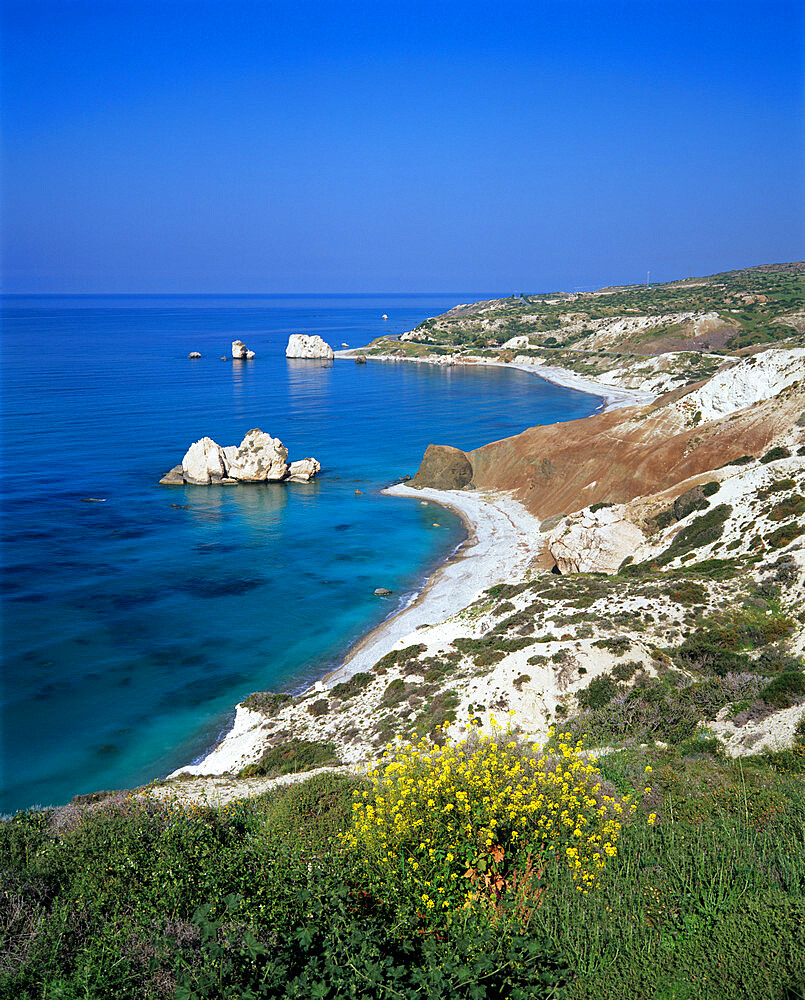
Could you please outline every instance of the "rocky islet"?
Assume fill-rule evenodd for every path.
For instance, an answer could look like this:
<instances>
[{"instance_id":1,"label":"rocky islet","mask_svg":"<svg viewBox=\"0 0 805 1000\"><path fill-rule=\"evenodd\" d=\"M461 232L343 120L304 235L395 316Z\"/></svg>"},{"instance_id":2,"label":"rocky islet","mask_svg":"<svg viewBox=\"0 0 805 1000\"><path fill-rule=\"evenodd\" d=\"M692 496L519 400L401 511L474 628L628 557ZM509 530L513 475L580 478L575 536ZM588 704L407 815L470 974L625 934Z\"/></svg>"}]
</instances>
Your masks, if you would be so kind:
<instances>
[{"instance_id":1,"label":"rocky islet","mask_svg":"<svg viewBox=\"0 0 805 1000\"><path fill-rule=\"evenodd\" d=\"M321 471L321 464L314 458L306 458L288 463L288 452L282 442L256 427L247 432L240 444L222 447L211 438L205 436L192 444L179 465L172 468L159 482L163 485L233 485L241 483L259 483L289 481L306 483Z\"/></svg>"}]
</instances>

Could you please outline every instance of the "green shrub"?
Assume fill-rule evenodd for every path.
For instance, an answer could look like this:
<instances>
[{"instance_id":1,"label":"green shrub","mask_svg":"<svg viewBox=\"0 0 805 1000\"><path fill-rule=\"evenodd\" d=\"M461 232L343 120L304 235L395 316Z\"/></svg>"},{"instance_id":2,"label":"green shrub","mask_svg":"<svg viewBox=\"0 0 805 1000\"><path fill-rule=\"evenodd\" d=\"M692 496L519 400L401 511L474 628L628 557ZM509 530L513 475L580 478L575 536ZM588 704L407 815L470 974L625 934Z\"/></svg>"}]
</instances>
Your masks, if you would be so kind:
<instances>
[{"instance_id":1,"label":"green shrub","mask_svg":"<svg viewBox=\"0 0 805 1000\"><path fill-rule=\"evenodd\" d=\"M603 674L593 679L587 687L577 692L576 696L581 708L596 709L608 704L618 691L618 685L609 674Z\"/></svg>"},{"instance_id":2,"label":"green shrub","mask_svg":"<svg viewBox=\"0 0 805 1000\"><path fill-rule=\"evenodd\" d=\"M403 670L419 657L427 648L424 644L415 644L399 650L392 650L381 658L375 666L375 670L379 672L385 672L385 669L393 667L401 667Z\"/></svg>"},{"instance_id":3,"label":"green shrub","mask_svg":"<svg viewBox=\"0 0 805 1000\"><path fill-rule=\"evenodd\" d=\"M597 640L592 643L593 646L605 649L611 652L616 656L623 656L632 646L632 640L625 636L618 636Z\"/></svg>"},{"instance_id":4,"label":"green shrub","mask_svg":"<svg viewBox=\"0 0 805 1000\"><path fill-rule=\"evenodd\" d=\"M766 703L780 709L786 708L798 702L805 694L805 675L799 672L791 671L784 671L773 678L761 691L760 696Z\"/></svg>"},{"instance_id":5,"label":"green shrub","mask_svg":"<svg viewBox=\"0 0 805 1000\"><path fill-rule=\"evenodd\" d=\"M365 672L358 672L349 677L346 681L340 682L333 686L330 692L331 696L343 700L351 697L357 694L371 683L373 679L372 674Z\"/></svg>"},{"instance_id":6,"label":"green shrub","mask_svg":"<svg viewBox=\"0 0 805 1000\"><path fill-rule=\"evenodd\" d=\"M760 458L760 462L764 464L790 457L791 457L791 453L789 449L783 446L776 446L768 451Z\"/></svg>"},{"instance_id":7,"label":"green shrub","mask_svg":"<svg viewBox=\"0 0 805 1000\"><path fill-rule=\"evenodd\" d=\"M705 497L709 497L720 491L720 482L716 481L709 481L700 488Z\"/></svg>"},{"instance_id":8,"label":"green shrub","mask_svg":"<svg viewBox=\"0 0 805 1000\"><path fill-rule=\"evenodd\" d=\"M274 777L282 775L307 771L320 766L340 763L334 744L294 738L267 750L259 760L244 767L238 774L239 779L259 776Z\"/></svg>"},{"instance_id":9,"label":"green shrub","mask_svg":"<svg viewBox=\"0 0 805 1000\"><path fill-rule=\"evenodd\" d=\"M249 709L270 716L276 715L280 709L293 700L291 695L284 693L262 692L254 692L244 699L242 704Z\"/></svg>"},{"instance_id":10,"label":"green shrub","mask_svg":"<svg viewBox=\"0 0 805 1000\"><path fill-rule=\"evenodd\" d=\"M673 602L686 606L706 603L708 594L707 589L699 582L687 580L683 580L673 584L664 591Z\"/></svg>"},{"instance_id":11,"label":"green shrub","mask_svg":"<svg viewBox=\"0 0 805 1000\"><path fill-rule=\"evenodd\" d=\"M674 558L717 541L722 536L724 525L733 511L729 504L721 504L695 519L678 533L672 541L668 549L654 560L660 565L669 562Z\"/></svg>"},{"instance_id":12,"label":"green shrub","mask_svg":"<svg viewBox=\"0 0 805 1000\"><path fill-rule=\"evenodd\" d=\"M794 494L780 501L773 506L768 515L771 520L778 521L787 520L788 518L799 517L805 513L805 497L798 494Z\"/></svg>"},{"instance_id":13,"label":"green shrub","mask_svg":"<svg viewBox=\"0 0 805 1000\"><path fill-rule=\"evenodd\" d=\"M310 704L308 707L308 712L315 718L321 717L329 712L329 703L327 699L318 699Z\"/></svg>"},{"instance_id":14,"label":"green shrub","mask_svg":"<svg viewBox=\"0 0 805 1000\"><path fill-rule=\"evenodd\" d=\"M779 528L765 537L765 540L768 546L773 549L782 548L788 545L798 537L805 533L805 526L802 522L792 521L791 522Z\"/></svg>"},{"instance_id":15,"label":"green shrub","mask_svg":"<svg viewBox=\"0 0 805 1000\"><path fill-rule=\"evenodd\" d=\"M637 670L642 669L642 664L638 661L632 660L616 664L611 671L613 677L619 681L626 681L630 680Z\"/></svg>"},{"instance_id":16,"label":"green shrub","mask_svg":"<svg viewBox=\"0 0 805 1000\"><path fill-rule=\"evenodd\" d=\"M389 683L384 692L381 700L381 704L387 707L392 707L398 705L416 690L416 685L408 683L400 678L396 678Z\"/></svg>"},{"instance_id":17,"label":"green shrub","mask_svg":"<svg viewBox=\"0 0 805 1000\"><path fill-rule=\"evenodd\" d=\"M534 644L535 640L530 637L508 639L494 633L477 639L469 638L457 638L453 644L458 650L471 656L477 666L487 666L499 662L509 653L522 649Z\"/></svg>"}]
</instances>

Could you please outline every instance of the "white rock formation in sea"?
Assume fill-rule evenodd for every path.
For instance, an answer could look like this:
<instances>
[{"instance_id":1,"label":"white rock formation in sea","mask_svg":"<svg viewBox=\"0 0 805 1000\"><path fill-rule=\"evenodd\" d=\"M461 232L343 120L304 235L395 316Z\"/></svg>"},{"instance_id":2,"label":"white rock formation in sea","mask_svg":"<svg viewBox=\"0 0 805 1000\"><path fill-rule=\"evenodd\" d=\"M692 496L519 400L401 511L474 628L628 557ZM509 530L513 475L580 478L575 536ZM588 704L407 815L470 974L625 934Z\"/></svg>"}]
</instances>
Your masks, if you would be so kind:
<instances>
[{"instance_id":1,"label":"white rock formation in sea","mask_svg":"<svg viewBox=\"0 0 805 1000\"><path fill-rule=\"evenodd\" d=\"M188 358L191 359L197 359L202 357L201 353L196 351L194 351L189 353Z\"/></svg>"},{"instance_id":2,"label":"white rock formation in sea","mask_svg":"<svg viewBox=\"0 0 805 1000\"><path fill-rule=\"evenodd\" d=\"M288 476L289 480L299 482L307 482L321 471L321 465L315 458L306 458L289 463Z\"/></svg>"},{"instance_id":3,"label":"white rock formation in sea","mask_svg":"<svg viewBox=\"0 0 805 1000\"><path fill-rule=\"evenodd\" d=\"M279 439L275 439L258 428L254 428L247 432L239 446L230 446L223 450L228 476L242 482L280 481L288 475L287 450Z\"/></svg>"},{"instance_id":4,"label":"white rock formation in sea","mask_svg":"<svg viewBox=\"0 0 805 1000\"><path fill-rule=\"evenodd\" d=\"M170 470L159 482L165 485L179 485L186 483L199 485L274 482L290 479L299 482L307 482L321 471L321 464L314 458L305 458L288 465L287 461L288 453L282 442L263 432L258 428L254 428L245 435L240 445L223 448L207 436L190 446L180 465Z\"/></svg>"},{"instance_id":5,"label":"white rock formation in sea","mask_svg":"<svg viewBox=\"0 0 805 1000\"><path fill-rule=\"evenodd\" d=\"M232 341L232 359L245 359L252 360L255 356L255 352L248 349L243 341L239 340Z\"/></svg>"},{"instance_id":6,"label":"white rock formation in sea","mask_svg":"<svg viewBox=\"0 0 805 1000\"><path fill-rule=\"evenodd\" d=\"M716 420L758 402L775 396L790 385L805 378L805 348L771 349L741 360L739 364L716 374L701 388L683 397L677 402L677 407L687 413L701 412L701 421Z\"/></svg>"},{"instance_id":7,"label":"white rock formation in sea","mask_svg":"<svg viewBox=\"0 0 805 1000\"><path fill-rule=\"evenodd\" d=\"M386 314L382 314L381 318L383 321L387 321L388 319L388 315Z\"/></svg>"},{"instance_id":8,"label":"white rock formation in sea","mask_svg":"<svg viewBox=\"0 0 805 1000\"><path fill-rule=\"evenodd\" d=\"M227 476L227 471L223 449L209 437L204 437L192 444L186 453L182 461L182 470L185 480L190 483L205 485L209 484L213 481L219 481Z\"/></svg>"},{"instance_id":9,"label":"white rock formation in sea","mask_svg":"<svg viewBox=\"0 0 805 1000\"><path fill-rule=\"evenodd\" d=\"M548 537L548 548L561 573L593 572L616 573L624 558L634 553L644 540L643 532L633 523L624 517L623 504L591 512L589 508L566 517Z\"/></svg>"},{"instance_id":10,"label":"white rock formation in sea","mask_svg":"<svg viewBox=\"0 0 805 1000\"><path fill-rule=\"evenodd\" d=\"M331 359L335 356L333 350L319 335L295 334L290 336L286 351L286 358L319 359L317 358Z\"/></svg>"}]
</instances>

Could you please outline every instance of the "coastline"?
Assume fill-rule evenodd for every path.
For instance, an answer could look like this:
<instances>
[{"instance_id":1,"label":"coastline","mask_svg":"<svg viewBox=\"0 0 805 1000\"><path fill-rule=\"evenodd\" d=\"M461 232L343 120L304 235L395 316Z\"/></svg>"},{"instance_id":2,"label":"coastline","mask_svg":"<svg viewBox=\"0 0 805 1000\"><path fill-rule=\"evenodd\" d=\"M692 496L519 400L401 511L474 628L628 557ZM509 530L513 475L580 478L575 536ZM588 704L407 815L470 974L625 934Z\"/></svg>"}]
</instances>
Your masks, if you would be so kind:
<instances>
[{"instance_id":1,"label":"coastline","mask_svg":"<svg viewBox=\"0 0 805 1000\"><path fill-rule=\"evenodd\" d=\"M388 652L416 641L415 631L420 628L444 623L478 598L483 592L494 584L523 577L543 548L544 537L540 531L540 521L509 494L477 491L418 489L397 483L380 491L387 495L405 497L451 509L462 519L469 535L449 557L441 563L407 604L352 645L341 664L309 687L304 693L323 692L357 672L367 671ZM208 777L238 770L258 756L265 739L265 717L238 704L231 728L200 760L171 771L168 780L182 774ZM656 394L609 386L565 369L522 361L505 362L479 358L471 361L450 361L462 365L485 365L514 368L564 387L575 389L602 399L602 405L596 412L644 404L656 398ZM442 359L383 356L366 356L380 361L446 364ZM335 351L335 358L354 359L356 350Z\"/></svg>"},{"instance_id":2,"label":"coastline","mask_svg":"<svg viewBox=\"0 0 805 1000\"><path fill-rule=\"evenodd\" d=\"M562 367L552 366L521 356L512 361L503 361L480 357L462 358L454 356L401 357L394 355L362 355L369 361L428 364L439 366L460 366L467 367L484 366L510 368L531 374L553 384L573 389L601 398L604 402L597 412L601 412L649 403L658 397L657 393L611 385L590 377L582 376ZM334 351L335 359L352 360L360 353L359 349Z\"/></svg>"},{"instance_id":3,"label":"coastline","mask_svg":"<svg viewBox=\"0 0 805 1000\"><path fill-rule=\"evenodd\" d=\"M448 508L462 518L469 535L453 554L434 571L423 587L404 608L372 630L354 645L341 665L317 683L327 687L359 671L366 670L418 628L443 622L477 599L486 589L515 575L523 576L541 550L540 522L510 495L478 491L418 489L399 484L382 490L385 495L410 498Z\"/></svg>"}]
</instances>

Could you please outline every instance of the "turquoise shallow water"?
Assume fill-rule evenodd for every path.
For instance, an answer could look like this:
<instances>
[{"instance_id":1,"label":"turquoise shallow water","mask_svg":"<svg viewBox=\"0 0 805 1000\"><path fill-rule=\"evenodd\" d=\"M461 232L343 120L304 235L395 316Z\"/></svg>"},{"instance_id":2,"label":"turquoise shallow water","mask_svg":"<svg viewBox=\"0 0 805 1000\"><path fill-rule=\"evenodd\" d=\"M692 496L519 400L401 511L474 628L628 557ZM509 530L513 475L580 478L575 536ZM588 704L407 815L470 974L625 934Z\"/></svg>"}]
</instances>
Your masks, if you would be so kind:
<instances>
[{"instance_id":1,"label":"turquoise shallow water","mask_svg":"<svg viewBox=\"0 0 805 1000\"><path fill-rule=\"evenodd\" d=\"M601 400L512 371L337 361L332 365L285 361L284 347L291 332L319 333L335 346L364 344L383 331L398 333L458 302L479 297L460 296L308 297L6 297L3 308L3 585L2 760L0 811L64 802L76 793L148 781L202 754L230 724L236 702L255 689L293 689L337 664L352 641L393 612L464 536L456 516L378 494L381 487L415 468L431 440L470 449L535 424L583 417L598 408ZM292 459L312 455L322 462L323 474L311 484L218 488L157 486L160 474L179 461L192 440L207 434L222 444L236 443L254 425L284 440ZM259 354L253 362L221 362L238 336ZM372 596L377 585L394 590L391 600ZM202 360L187 360L191 349L203 352Z\"/></svg>"}]
</instances>

